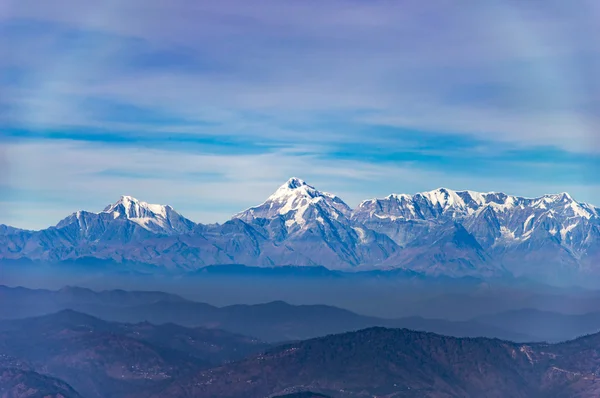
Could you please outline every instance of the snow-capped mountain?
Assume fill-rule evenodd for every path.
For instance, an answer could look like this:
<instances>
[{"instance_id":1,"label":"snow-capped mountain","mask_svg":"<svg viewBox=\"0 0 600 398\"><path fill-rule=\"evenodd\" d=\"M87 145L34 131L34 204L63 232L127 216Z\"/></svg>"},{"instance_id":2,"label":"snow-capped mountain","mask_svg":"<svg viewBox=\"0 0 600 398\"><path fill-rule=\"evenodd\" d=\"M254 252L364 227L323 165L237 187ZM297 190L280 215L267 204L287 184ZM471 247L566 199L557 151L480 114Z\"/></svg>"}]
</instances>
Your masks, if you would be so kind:
<instances>
[{"instance_id":1,"label":"snow-capped mountain","mask_svg":"<svg viewBox=\"0 0 600 398\"><path fill-rule=\"evenodd\" d=\"M122 196L117 202L106 207L102 212L111 214L115 218L125 218L136 223L146 229L153 232L170 234L181 233L186 233L190 231L195 227L195 223L181 215L168 205L149 204L138 200L130 196Z\"/></svg>"},{"instance_id":2,"label":"snow-capped mountain","mask_svg":"<svg viewBox=\"0 0 600 398\"><path fill-rule=\"evenodd\" d=\"M399 267L437 275L489 277L509 274L558 279L575 275L600 275L600 209L578 202L566 193L529 198L491 192L455 191L444 188L412 195L394 194L382 198L363 201L353 210L336 195L321 191L297 178L291 178L261 204L237 214L224 224L201 225L193 223L168 206L148 204L125 195L99 213L80 211L72 214L53 227L40 231L28 231L0 225L0 259L28 259L38 261L60 261L91 257L122 262L126 261L180 269L195 269L206 265L239 263L252 266L295 265L321 265L331 268L390 269Z\"/></svg>"},{"instance_id":3,"label":"snow-capped mountain","mask_svg":"<svg viewBox=\"0 0 600 398\"><path fill-rule=\"evenodd\" d=\"M298 178L293 177L280 187L260 205L253 207L233 216L247 222L257 219L271 219L281 216L285 218L286 227L301 228L310 220L311 213L315 212L326 217L337 219L349 216L352 210L348 205L335 195L325 192L320 191Z\"/></svg>"},{"instance_id":4,"label":"snow-capped mountain","mask_svg":"<svg viewBox=\"0 0 600 398\"><path fill-rule=\"evenodd\" d=\"M253 225L275 242L282 243L309 258L312 265L325 265L335 268L360 265L366 261L381 262L395 252L398 247L387 236L376 233L360 223L350 219L351 208L335 195L320 191L298 178L291 178L261 204L235 215L233 219L238 219Z\"/></svg>"},{"instance_id":5,"label":"snow-capped mountain","mask_svg":"<svg viewBox=\"0 0 600 398\"><path fill-rule=\"evenodd\" d=\"M548 228L549 233L560 236L561 241L572 242L572 231L578 226L598 217L598 210L592 206L577 202L567 194L547 195L533 199L507 195L503 193L481 193L470 191L455 191L442 188L436 190L412 195L390 195L384 198L363 201L352 214L352 218L368 225L379 226L375 229L386 228L381 224L390 223L405 224L410 221L424 222L429 226L452 220L464 222L468 230L476 232L487 246L502 238L510 240L527 240L539 225L552 219L555 228ZM399 232L388 232L400 245L411 240L410 236L406 237ZM489 232L493 233L489 236L484 235ZM482 228L485 224L488 228Z\"/></svg>"},{"instance_id":6,"label":"snow-capped mountain","mask_svg":"<svg viewBox=\"0 0 600 398\"><path fill-rule=\"evenodd\" d=\"M599 210L591 205L576 202L568 193L548 195L533 199L513 196L502 193L482 193L471 191L455 191L444 188L440 188L434 191L419 193L414 195L398 194L392 194L384 198L366 200L360 203L358 207L353 213L353 217L364 220L377 218L382 219L428 220L437 219L441 217L462 218L476 213L484 208L488 207L498 212L505 212L520 208L521 210L542 211L554 210L568 217L579 217L588 219L599 216Z\"/></svg>"},{"instance_id":7,"label":"snow-capped mountain","mask_svg":"<svg viewBox=\"0 0 600 398\"><path fill-rule=\"evenodd\" d=\"M98 213L94 213L83 211L79 211L73 214L59 222L56 227L59 229L74 225L85 235L93 231L97 233L106 229L106 225L115 222L131 222L145 230L158 234L163 234L170 235L190 232L195 227L195 223L189 220L178 213L170 206L151 204L138 200L130 196L121 196L118 201L105 207L103 211Z\"/></svg>"},{"instance_id":8,"label":"snow-capped mountain","mask_svg":"<svg viewBox=\"0 0 600 398\"><path fill-rule=\"evenodd\" d=\"M402 247L421 246L427 236L442 228L450 221L461 224L475 239L492 259L516 274L527 273L531 267L558 261L562 267L574 272L589 260L589 252L595 248L600 237L599 231L600 221L598 209L590 205L578 202L566 193L530 198L507 195L503 193L482 193L470 191L457 191L441 188L436 190L412 195L390 195L384 198L364 201L353 211L352 218L363 223L369 228L386 234Z\"/></svg>"}]
</instances>

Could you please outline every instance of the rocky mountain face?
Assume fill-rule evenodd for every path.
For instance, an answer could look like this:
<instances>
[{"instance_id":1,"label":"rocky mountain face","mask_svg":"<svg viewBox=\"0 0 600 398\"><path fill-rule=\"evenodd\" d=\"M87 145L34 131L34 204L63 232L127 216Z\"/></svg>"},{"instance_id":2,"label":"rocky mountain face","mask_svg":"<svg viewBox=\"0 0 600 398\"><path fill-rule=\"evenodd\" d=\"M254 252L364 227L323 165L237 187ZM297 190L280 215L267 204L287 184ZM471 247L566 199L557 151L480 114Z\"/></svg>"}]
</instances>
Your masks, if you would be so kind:
<instances>
[{"instance_id":1,"label":"rocky mountain face","mask_svg":"<svg viewBox=\"0 0 600 398\"><path fill-rule=\"evenodd\" d=\"M453 257L457 259L472 259L469 263L480 269L481 263L494 264L516 275L543 274L548 271L563 274L573 274L582 271L590 271L596 261L600 239L600 225L599 210L593 206L576 202L569 194L548 195L533 199L512 196L501 193L480 193L469 191L453 191L442 188L435 191L413 195L393 195L380 199L363 201L353 213L353 218L363 223L368 227L385 233L403 247L421 246L426 239L449 229L451 225L459 225L467 232L444 251L455 250L462 246L462 253ZM436 241L434 249L441 245Z\"/></svg>"},{"instance_id":2,"label":"rocky mountain face","mask_svg":"<svg viewBox=\"0 0 600 398\"><path fill-rule=\"evenodd\" d=\"M352 210L338 197L329 193L319 191L300 179L292 178L282 186L262 204L235 215L234 219L241 220L251 225L278 246L282 246L305 257L304 263L315 265L325 265L330 268L343 268L365 264L378 264L396 253L398 246L387 236L367 228L359 222L352 219Z\"/></svg>"},{"instance_id":3,"label":"rocky mountain face","mask_svg":"<svg viewBox=\"0 0 600 398\"><path fill-rule=\"evenodd\" d=\"M169 206L153 205L125 196L99 213L78 211L52 227L41 231L27 231L5 226L0 226L0 259L26 259L49 262L94 258L118 262L143 263L175 270L191 270L214 264L242 264L253 266L301 265L306 266L320 265L332 269L385 269L404 268L434 275L492 277L511 275L561 280L600 274L597 264L600 259L600 209L578 202L566 193L531 199L497 193L481 193L470 191L454 191L443 188L413 195L395 194L383 198L364 201L354 210L335 195L320 191L300 179L292 178L280 187L263 203L237 214L224 224L196 224L182 216Z\"/></svg>"},{"instance_id":4,"label":"rocky mountain face","mask_svg":"<svg viewBox=\"0 0 600 398\"><path fill-rule=\"evenodd\" d=\"M76 237L90 240L107 239L111 237L122 239L123 237L130 238L136 235L142 237L146 235L141 231L147 231L155 234L166 235L182 234L189 232L195 227L195 223L182 216L171 207L146 203L129 196L123 196L115 203L108 206L100 213L92 213L84 211L77 211L57 224L56 229L70 229Z\"/></svg>"}]
</instances>

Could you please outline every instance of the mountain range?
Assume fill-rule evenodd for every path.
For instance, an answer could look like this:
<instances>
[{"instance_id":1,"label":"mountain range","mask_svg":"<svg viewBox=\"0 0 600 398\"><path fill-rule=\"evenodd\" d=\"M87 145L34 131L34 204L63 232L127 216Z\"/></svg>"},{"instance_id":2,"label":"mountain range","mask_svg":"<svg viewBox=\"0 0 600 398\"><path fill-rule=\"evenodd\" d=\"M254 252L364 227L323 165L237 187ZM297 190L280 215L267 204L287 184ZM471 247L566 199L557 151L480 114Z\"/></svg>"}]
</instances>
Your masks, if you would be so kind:
<instances>
[{"instance_id":1,"label":"mountain range","mask_svg":"<svg viewBox=\"0 0 600 398\"><path fill-rule=\"evenodd\" d=\"M124 398L153 397L293 398L324 397L466 397L545 397L596 397L600 391L598 384L600 333L557 344L537 343L516 343L498 339L449 337L432 333L376 327L273 346L239 335L217 330L145 323L130 324L105 321L79 312L64 310L50 315L23 319L0 321L0 393L7 397L109 397Z\"/></svg>"},{"instance_id":2,"label":"mountain range","mask_svg":"<svg viewBox=\"0 0 600 398\"><path fill-rule=\"evenodd\" d=\"M417 318L385 319L363 316L338 308L320 305L295 306L283 302L219 307L190 301L170 293L115 290L95 291L75 286L57 290L0 287L0 397L109 397L124 398L152 397L297 398L322 397L490 397L596 397L600 391L597 380L600 363L600 314L568 315L528 309L481 316L466 322L455 322ZM535 342L518 332L529 331L563 341L559 343ZM565 341L586 333L596 333ZM512 336L520 342L504 340Z\"/></svg>"},{"instance_id":3,"label":"mountain range","mask_svg":"<svg viewBox=\"0 0 600 398\"><path fill-rule=\"evenodd\" d=\"M383 198L366 200L353 209L337 196L317 189L298 178L291 178L261 204L239 213L223 224L197 224L178 213L170 206L152 205L126 195L99 213L77 211L54 226L40 231L31 231L0 225L0 261L29 259L35 262L56 263L93 258L124 264L145 264L152 268L177 272L195 270L209 265L228 264L268 267L287 265L320 266L343 271L406 269L429 275L486 277L523 276L559 283L568 280L600 277L600 208L578 202L566 193L549 195L531 199L499 193L481 193L470 191L454 191L443 188L413 195L393 194Z\"/></svg>"},{"instance_id":4,"label":"mountain range","mask_svg":"<svg viewBox=\"0 0 600 398\"><path fill-rule=\"evenodd\" d=\"M257 304L238 304L217 307L206 303L188 300L176 295L161 292L113 290L96 291L79 287L65 287L59 290L31 289L19 287L8 287L0 285L0 321L42 316L67 310L85 313L107 321L130 323L149 322L158 325L180 325L190 328L208 328L202 333L196 330L196 336L209 337L214 343L224 339L218 330L231 334L251 336L256 340L272 343L300 340L372 327L404 328L458 337L487 337L522 342L540 341L555 342L568 340L600 331L600 314L597 310L598 296L588 297L590 310L584 302L565 295L556 298L565 304L552 310L540 308L533 302L522 301L509 309L501 310L495 309L494 302L479 296L470 296L469 301L480 301L488 310L475 316L466 316L461 320L444 317L427 317L415 315L393 318L370 316L329 305L295 305L280 301L276 301ZM233 350L221 349L218 355L221 360L233 358L244 350L230 335L228 342ZM468 314L468 302L455 302L449 294L439 298L449 305L461 308L463 313ZM443 313L450 314L444 306L433 303ZM176 326L169 326L164 331L179 332ZM554 302L545 295L544 302L552 307ZM419 308L417 303L405 303L405 305ZM251 341L239 340L249 346ZM564 312L569 306L573 312Z\"/></svg>"},{"instance_id":5,"label":"mountain range","mask_svg":"<svg viewBox=\"0 0 600 398\"><path fill-rule=\"evenodd\" d=\"M137 292L117 290L97 292L79 287L66 287L56 291L41 289L11 288L0 285L0 321L42 316L66 310L86 313L107 321L131 323L148 322L159 325L174 324L190 327L218 328L228 332L246 335L271 343L305 339L376 326L403 328L434 332L460 337L491 337L522 341L539 340L536 336L503 329L502 325L492 325L494 318L486 323L475 321L450 321L442 319L427 319L416 316L393 319L361 315L341 308L324 305L293 305L280 301L249 305L233 305L218 307L205 303L186 300L178 296L157 292ZM578 336L577 330L594 331L593 325L600 325L600 321L586 327L573 328L574 333L566 336L571 337Z\"/></svg>"}]
</instances>

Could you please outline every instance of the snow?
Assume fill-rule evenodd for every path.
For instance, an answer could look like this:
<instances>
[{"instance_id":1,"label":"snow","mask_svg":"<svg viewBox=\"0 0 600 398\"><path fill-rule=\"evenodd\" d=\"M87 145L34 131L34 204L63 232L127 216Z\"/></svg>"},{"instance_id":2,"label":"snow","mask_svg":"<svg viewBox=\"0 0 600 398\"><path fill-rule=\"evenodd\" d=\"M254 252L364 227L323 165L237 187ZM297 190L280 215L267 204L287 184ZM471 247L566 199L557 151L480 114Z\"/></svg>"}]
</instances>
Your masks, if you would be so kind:
<instances>
[{"instance_id":1,"label":"snow","mask_svg":"<svg viewBox=\"0 0 600 398\"><path fill-rule=\"evenodd\" d=\"M575 202L571 202L564 207L567 208L571 208L575 216L584 218L589 219L594 215L592 212L586 209L582 206L579 204Z\"/></svg>"},{"instance_id":2,"label":"snow","mask_svg":"<svg viewBox=\"0 0 600 398\"><path fill-rule=\"evenodd\" d=\"M510 231L507 227L503 226L500 227L500 232L503 238L513 240L515 240L515 235L514 231Z\"/></svg>"},{"instance_id":3,"label":"snow","mask_svg":"<svg viewBox=\"0 0 600 398\"><path fill-rule=\"evenodd\" d=\"M566 238L569 232L576 228L579 224L578 221L577 223L571 224L565 227L561 228L560 233L561 239L562 241L566 240Z\"/></svg>"},{"instance_id":4,"label":"snow","mask_svg":"<svg viewBox=\"0 0 600 398\"><path fill-rule=\"evenodd\" d=\"M366 243L367 241L366 237L366 233L364 229L359 227L352 227L354 231L358 234L359 239L361 242L362 243Z\"/></svg>"},{"instance_id":5,"label":"snow","mask_svg":"<svg viewBox=\"0 0 600 398\"><path fill-rule=\"evenodd\" d=\"M101 213L106 213L111 214L114 219L121 218L125 218L135 223L148 230L152 231L157 229L165 230L169 230L169 225L167 209L173 210L170 206L155 204L151 204L137 199L131 196L123 195L118 201L113 204L106 207Z\"/></svg>"},{"instance_id":6,"label":"snow","mask_svg":"<svg viewBox=\"0 0 600 398\"><path fill-rule=\"evenodd\" d=\"M526 220L523 225L523 230L526 231L528 230L530 226L533 226L532 222L535 217L534 213L533 215L532 213Z\"/></svg>"},{"instance_id":7,"label":"snow","mask_svg":"<svg viewBox=\"0 0 600 398\"><path fill-rule=\"evenodd\" d=\"M414 217L418 216L414 204L413 196L406 194L391 194L382 199L378 199L376 198L362 201L358 206L355 213L362 209L370 209L370 216L394 221L398 219L405 219L406 217L402 215L393 214L389 214L379 206L383 203L385 207L390 208L392 212L399 212L407 210Z\"/></svg>"},{"instance_id":8,"label":"snow","mask_svg":"<svg viewBox=\"0 0 600 398\"><path fill-rule=\"evenodd\" d=\"M372 204L377 200L375 199L370 199L368 200L364 200L359 203L358 207L367 207L367 206Z\"/></svg>"},{"instance_id":9,"label":"snow","mask_svg":"<svg viewBox=\"0 0 600 398\"><path fill-rule=\"evenodd\" d=\"M421 193L421 195L426 197L434 206L439 206L444 209L451 207L465 208L466 206L464 201L455 191L449 190L445 188L440 188L433 191Z\"/></svg>"},{"instance_id":10,"label":"snow","mask_svg":"<svg viewBox=\"0 0 600 398\"><path fill-rule=\"evenodd\" d=\"M531 229L530 229L521 236L521 240L524 240L522 241L528 240L531 236L534 230L533 228Z\"/></svg>"},{"instance_id":11,"label":"snow","mask_svg":"<svg viewBox=\"0 0 600 398\"><path fill-rule=\"evenodd\" d=\"M433 208L439 208L443 212L452 210L453 217L467 216L478 212L487 206L491 207L497 211L503 211L513 209L519 202L519 198L502 194L503 203L496 203L490 196L496 197L499 195L493 192L485 193L467 190L465 191L455 191L445 188L439 188L435 190L418 193L414 195L402 194L392 194L380 199L372 199L366 200L360 203L357 210L373 208L371 215L382 219L386 218L393 220L400 217L394 217L382 210L378 209L374 209L378 204L387 203L390 208L402 211L408 211L413 217L418 218L418 213L414 204L421 198L425 199Z\"/></svg>"},{"instance_id":12,"label":"snow","mask_svg":"<svg viewBox=\"0 0 600 398\"><path fill-rule=\"evenodd\" d=\"M306 225L305 213L311 208L316 208L323 212L333 219L337 219L351 213L351 209L342 201L337 196L330 193L319 191L299 178L293 177L280 187L261 204L234 215L234 218L250 219L257 218L272 218L280 215L288 217L285 224L289 228L295 225L302 227ZM293 212L293 215L287 216Z\"/></svg>"},{"instance_id":13,"label":"snow","mask_svg":"<svg viewBox=\"0 0 600 398\"><path fill-rule=\"evenodd\" d=\"M491 194L486 194L478 192L472 191L462 191L468 194L474 202L481 206L487 204L487 200L485 196Z\"/></svg>"},{"instance_id":14,"label":"snow","mask_svg":"<svg viewBox=\"0 0 600 398\"><path fill-rule=\"evenodd\" d=\"M398 201L402 201L404 200L408 201L412 200L412 196L407 194L390 194L384 199L394 199ZM377 199L372 199L375 200Z\"/></svg>"},{"instance_id":15,"label":"snow","mask_svg":"<svg viewBox=\"0 0 600 398\"><path fill-rule=\"evenodd\" d=\"M510 210L516 207L518 200L516 197L512 196L506 196L504 202L504 203L489 202L489 206L493 207L494 209L502 212Z\"/></svg>"},{"instance_id":16,"label":"snow","mask_svg":"<svg viewBox=\"0 0 600 398\"><path fill-rule=\"evenodd\" d=\"M412 195L395 193L382 198L375 198L362 201L353 212L335 195L319 191L299 178L292 178L276 190L263 204L249 209L237 216L253 218L263 217L268 218L280 215L286 216L286 227L298 226L303 227L308 223L307 212L311 207L319 210L313 217L320 223L325 214L331 219L350 216L386 222L394 222L398 220L420 220L437 219L440 213L459 220L477 215L488 208L495 213L500 224L500 235L507 241L524 241L530 239L536 228L536 220L546 218L555 220L549 232L565 239L580 224L572 222L577 218L586 218L597 217L598 211L589 205L577 202L566 193L546 195L535 198L528 198L493 192L484 193L470 190L458 191L442 188ZM365 229L358 226L353 226L360 239L365 239Z\"/></svg>"},{"instance_id":17,"label":"snow","mask_svg":"<svg viewBox=\"0 0 600 398\"><path fill-rule=\"evenodd\" d=\"M501 231L505 238L526 240L530 237L535 227L534 220L544 212L547 217L558 221L559 225L564 223L571 218L581 218L590 219L598 216L598 210L588 204L576 202L568 193L552 194L545 195L535 198L527 198L492 192L484 193L469 190L463 191L455 191L445 188L439 188L433 191L418 193L414 195L398 194L391 194L382 199L372 199L361 202L355 213L377 220L386 220L391 222L401 219L414 219L437 218L436 213L427 212L432 215L421 216L428 206L456 219L466 218L480 213L490 207L497 215L502 226L510 225L510 230ZM515 235L519 229L513 220L524 219L519 237ZM421 212L417 211L415 206L418 201ZM559 233L558 229L552 233Z\"/></svg>"},{"instance_id":18,"label":"snow","mask_svg":"<svg viewBox=\"0 0 600 398\"><path fill-rule=\"evenodd\" d=\"M303 216L307 209L307 206L303 206L305 207L300 208L296 211L294 215L294 219L295 223L301 226L302 226L305 224L305 220Z\"/></svg>"},{"instance_id":19,"label":"snow","mask_svg":"<svg viewBox=\"0 0 600 398\"><path fill-rule=\"evenodd\" d=\"M165 206L154 204L149 204L145 203L146 207L155 214L159 215L165 218L167 217L167 207L169 206Z\"/></svg>"},{"instance_id":20,"label":"snow","mask_svg":"<svg viewBox=\"0 0 600 398\"><path fill-rule=\"evenodd\" d=\"M393 221L395 221L399 219L405 219L405 217L403 216L398 216L383 214L374 213L373 216L378 218L381 219L385 219Z\"/></svg>"}]
</instances>

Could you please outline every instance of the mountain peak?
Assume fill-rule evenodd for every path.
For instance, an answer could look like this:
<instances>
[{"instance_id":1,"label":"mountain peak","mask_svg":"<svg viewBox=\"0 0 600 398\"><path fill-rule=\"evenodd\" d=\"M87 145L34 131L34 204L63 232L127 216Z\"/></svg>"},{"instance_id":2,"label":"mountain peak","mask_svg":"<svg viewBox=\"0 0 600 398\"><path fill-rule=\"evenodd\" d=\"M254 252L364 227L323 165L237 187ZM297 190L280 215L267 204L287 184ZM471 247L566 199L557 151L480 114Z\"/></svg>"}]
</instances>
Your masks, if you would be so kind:
<instances>
[{"instance_id":1,"label":"mountain peak","mask_svg":"<svg viewBox=\"0 0 600 398\"><path fill-rule=\"evenodd\" d=\"M101 213L113 213L115 218L121 217L130 219L160 216L164 218L167 216L167 209L173 209L167 205L151 204L137 199L131 196L126 195L122 195L118 201L113 204L107 206Z\"/></svg>"},{"instance_id":2,"label":"mountain peak","mask_svg":"<svg viewBox=\"0 0 600 398\"><path fill-rule=\"evenodd\" d=\"M130 201L135 202L139 202L139 200L131 196L127 195L121 195L119 201L121 202Z\"/></svg>"},{"instance_id":3,"label":"mountain peak","mask_svg":"<svg viewBox=\"0 0 600 398\"><path fill-rule=\"evenodd\" d=\"M459 195L459 192L442 187L435 190L418 194L427 198L434 206L438 206L444 209L451 207L455 207L462 208L466 206L464 198Z\"/></svg>"},{"instance_id":4,"label":"mountain peak","mask_svg":"<svg viewBox=\"0 0 600 398\"><path fill-rule=\"evenodd\" d=\"M127 219L136 223L146 229L158 233L189 232L193 228L194 223L180 215L169 205L151 204L137 199L131 196L123 195L118 201L113 204L106 207L101 213L110 214L116 219Z\"/></svg>"},{"instance_id":5,"label":"mountain peak","mask_svg":"<svg viewBox=\"0 0 600 398\"><path fill-rule=\"evenodd\" d=\"M305 182L305 181L295 177L292 177L285 183L278 188L267 200L268 201L283 202L288 200L292 197L296 198L301 197L309 198L311 199L319 197L326 197L333 198L336 196L329 193L320 191Z\"/></svg>"},{"instance_id":6,"label":"mountain peak","mask_svg":"<svg viewBox=\"0 0 600 398\"><path fill-rule=\"evenodd\" d=\"M79 211L60 221L57 225L58 229L75 224L78 225L79 230L86 234L95 233L102 233L112 221L128 221L136 224L144 229L154 233L164 234L185 233L190 231L194 228L195 224L178 213L169 205L150 204L139 200L131 196L126 195L122 195L118 201L105 207L103 211L97 213L93 213L85 211Z\"/></svg>"},{"instance_id":7,"label":"mountain peak","mask_svg":"<svg viewBox=\"0 0 600 398\"><path fill-rule=\"evenodd\" d=\"M290 189L294 189L298 188L302 186L308 185L305 181L296 177L292 177L282 186L284 186Z\"/></svg>"},{"instance_id":8,"label":"mountain peak","mask_svg":"<svg viewBox=\"0 0 600 398\"><path fill-rule=\"evenodd\" d=\"M570 194L566 192L562 192L560 195L563 199L568 200L573 200L573 199Z\"/></svg>"},{"instance_id":9,"label":"mountain peak","mask_svg":"<svg viewBox=\"0 0 600 398\"><path fill-rule=\"evenodd\" d=\"M281 215L285 215L291 212L295 212L299 220L309 206L317 206L324 209L330 209L326 212L334 214L335 219L341 214L350 214L351 210L340 198L332 194L318 190L301 179L293 176L282 185L260 205L248 209L243 212L237 214L233 217L248 221L257 218L273 218Z\"/></svg>"}]
</instances>

